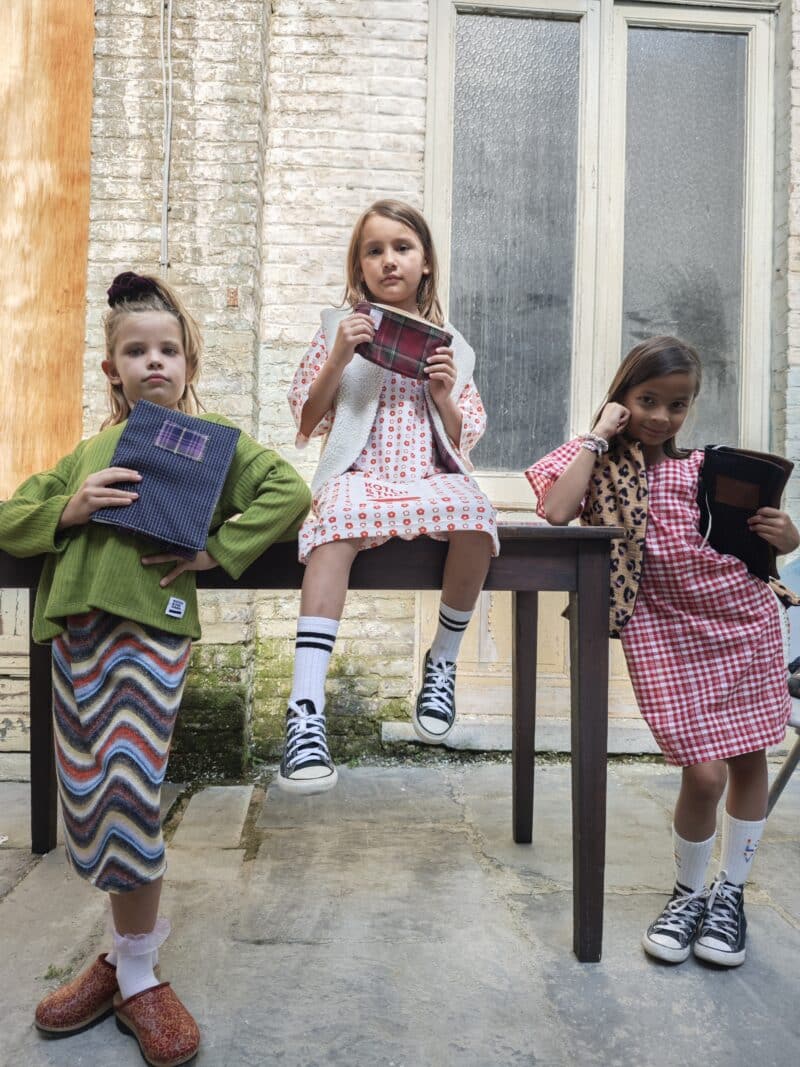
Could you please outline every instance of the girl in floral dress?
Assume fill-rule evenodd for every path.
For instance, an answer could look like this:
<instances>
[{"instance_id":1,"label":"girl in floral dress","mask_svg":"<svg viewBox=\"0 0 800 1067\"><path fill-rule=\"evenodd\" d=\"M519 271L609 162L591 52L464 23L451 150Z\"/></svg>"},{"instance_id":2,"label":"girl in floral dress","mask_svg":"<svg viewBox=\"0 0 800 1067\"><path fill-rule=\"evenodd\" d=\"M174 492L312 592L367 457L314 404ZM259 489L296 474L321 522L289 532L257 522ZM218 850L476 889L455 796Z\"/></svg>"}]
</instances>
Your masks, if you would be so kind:
<instances>
[{"instance_id":1,"label":"girl in floral dress","mask_svg":"<svg viewBox=\"0 0 800 1067\"><path fill-rule=\"evenodd\" d=\"M538 498L538 512L552 524L565 524L578 514L584 524L621 523L626 531L615 547L611 571L611 634L620 636L638 704L667 762L682 768L682 782L672 822L676 880L671 900L642 936L646 953L671 963L683 962L690 954L719 965L736 966L745 960L743 886L764 827L767 802L766 747L782 740L789 711L781 607L776 593L788 594L750 575L744 563L707 545L700 532L697 492L704 452L679 450L674 441L701 386L700 359L691 347L671 337L655 337L635 347L622 363L591 432L566 443L525 472ZM797 547L800 536L786 513L763 507L749 520L751 529L783 554ZM727 784L719 870L709 891L704 878L715 840L718 804Z\"/></svg>"},{"instance_id":2,"label":"girl in floral dress","mask_svg":"<svg viewBox=\"0 0 800 1067\"><path fill-rule=\"evenodd\" d=\"M424 678L413 716L413 728L422 742L439 745L450 734L455 718L455 660L492 556L499 552L494 509L469 474L468 454L485 429L485 414L472 377L475 354L460 334L448 325L454 341L429 357L422 383L366 361L354 349L375 336L371 317L349 310L366 299L443 325L443 316L437 294L437 264L430 231L422 215L408 204L387 200L374 203L357 221L348 250L345 310L323 310L322 323L296 373L288 397L299 430L298 444L320 434L328 437L312 484L313 507L299 535L300 561L306 564L297 631L293 685L287 708L285 749L278 777L279 787L299 793L321 792L336 785L337 774L328 749L325 726L325 680L347 592L350 569L357 553L396 537L410 540L423 535L449 542L443 580L438 629L425 658Z\"/></svg>"}]
</instances>

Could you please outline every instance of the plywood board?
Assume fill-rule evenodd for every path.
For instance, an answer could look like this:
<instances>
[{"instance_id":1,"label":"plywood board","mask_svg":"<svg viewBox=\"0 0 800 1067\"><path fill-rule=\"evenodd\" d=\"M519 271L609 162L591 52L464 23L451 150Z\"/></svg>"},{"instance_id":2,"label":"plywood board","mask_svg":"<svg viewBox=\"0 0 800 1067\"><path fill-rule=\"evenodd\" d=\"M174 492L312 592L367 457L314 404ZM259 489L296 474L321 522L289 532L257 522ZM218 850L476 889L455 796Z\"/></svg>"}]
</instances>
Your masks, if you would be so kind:
<instances>
[{"instance_id":1,"label":"plywood board","mask_svg":"<svg viewBox=\"0 0 800 1067\"><path fill-rule=\"evenodd\" d=\"M3 273L0 283L0 410L0 500L30 473L50 467L81 438L86 276L89 215L90 135L92 96L93 4L87 0L5 0L0 7L0 155L0 261Z\"/></svg>"}]
</instances>

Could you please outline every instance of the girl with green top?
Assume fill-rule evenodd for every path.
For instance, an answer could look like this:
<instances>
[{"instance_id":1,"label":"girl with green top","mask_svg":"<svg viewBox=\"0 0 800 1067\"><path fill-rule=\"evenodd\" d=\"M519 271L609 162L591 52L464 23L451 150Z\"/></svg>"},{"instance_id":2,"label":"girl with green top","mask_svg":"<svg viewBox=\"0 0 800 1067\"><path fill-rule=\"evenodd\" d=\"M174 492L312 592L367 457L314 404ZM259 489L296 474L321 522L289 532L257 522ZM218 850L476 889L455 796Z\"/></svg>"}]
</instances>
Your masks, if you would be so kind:
<instances>
[{"instance_id":1,"label":"girl with green top","mask_svg":"<svg viewBox=\"0 0 800 1067\"><path fill-rule=\"evenodd\" d=\"M176 292L159 279L127 273L117 277L108 292L111 309L105 318L106 356L102 365L109 386L111 414L100 433L80 444L49 471L30 477L0 509L0 548L20 557L46 554L33 622L33 637L40 642L52 640L56 758L67 853L76 871L110 896L114 946L74 980L44 998L36 1010L36 1026L49 1037L63 1037L83 1030L115 1011L118 1028L135 1036L147 1063L184 1064L195 1056L200 1041L196 1022L169 986L155 975L158 950L170 930L166 920L157 916L166 856L160 826L160 793L193 639L200 636L194 572L221 566L235 579L273 542L294 537L310 505L309 491L292 466L242 433L213 517L206 548L191 561L159 550L139 536L88 520L102 507L127 507L138 495L113 485L142 481L138 471L109 466L129 413L140 399L197 416L196 389L201 347L199 329ZM220 415L201 415L209 421L226 422Z\"/></svg>"}]
</instances>

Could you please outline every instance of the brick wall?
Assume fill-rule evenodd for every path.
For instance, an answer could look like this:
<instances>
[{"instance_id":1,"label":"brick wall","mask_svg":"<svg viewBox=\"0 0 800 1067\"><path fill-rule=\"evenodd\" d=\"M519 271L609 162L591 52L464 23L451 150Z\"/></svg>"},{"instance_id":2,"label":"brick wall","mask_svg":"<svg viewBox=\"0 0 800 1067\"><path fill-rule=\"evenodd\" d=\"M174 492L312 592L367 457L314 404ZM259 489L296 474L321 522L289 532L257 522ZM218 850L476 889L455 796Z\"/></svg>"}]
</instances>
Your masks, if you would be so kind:
<instances>
[{"instance_id":1,"label":"brick wall","mask_svg":"<svg viewBox=\"0 0 800 1067\"><path fill-rule=\"evenodd\" d=\"M200 392L208 410L221 410L312 475L318 448L297 454L285 393L295 367L315 329L321 307L342 297L344 252L355 217L377 196L399 196L421 206L425 125L427 4L237 0L235 19L225 0L175 0L173 11L173 126L169 224L170 280L177 284L200 319L206 344ZM162 93L158 0L97 0L85 406L85 433L95 432L106 410L101 372L104 293L114 272L129 268L157 271L161 236ZM289 685L298 596L238 595L228 618L226 602L210 593L203 598L204 641L194 656L194 685L234 676L247 688L256 677L254 722L259 751L274 751ZM348 712L385 713L409 697L414 649L415 597L351 596L333 673L332 690L346 691Z\"/></svg>"},{"instance_id":2,"label":"brick wall","mask_svg":"<svg viewBox=\"0 0 800 1067\"><path fill-rule=\"evenodd\" d=\"M269 108L265 157L263 263L259 399L261 440L272 440L310 480L319 450L315 443L302 453L294 451L295 426L288 416L286 392L295 369L318 325L321 307L341 302L344 284L344 258L352 227L359 214L377 197L395 196L422 207L426 95L427 3L275 1L271 9L267 79ZM330 724L335 748L346 754L349 736L363 717L396 717L404 714L411 696L414 656L415 596L350 594L331 671L330 707L340 713ZM261 598L257 601L260 678L256 691L256 734L263 739L263 753L274 752L286 698L298 598Z\"/></svg>"},{"instance_id":3,"label":"brick wall","mask_svg":"<svg viewBox=\"0 0 800 1067\"><path fill-rule=\"evenodd\" d=\"M788 296L790 279L788 258L789 250L789 188L791 161L791 109L792 105L790 79L792 45L791 12L785 5L777 16L776 37L775 126L774 226L772 328L772 388L770 402L771 424L771 447L780 453L786 446L786 405Z\"/></svg>"},{"instance_id":4,"label":"brick wall","mask_svg":"<svg viewBox=\"0 0 800 1067\"><path fill-rule=\"evenodd\" d=\"M788 457L800 464L800 0L785 0L780 16L785 36L791 36L791 56L787 90L789 118L788 127L783 139L789 143L789 163L786 183L787 237L787 307L786 366L785 389L776 389L777 397L785 396L785 415L783 423L783 446ZM800 479L796 476L790 484L787 494L787 506L796 523L800 524Z\"/></svg>"},{"instance_id":5,"label":"brick wall","mask_svg":"<svg viewBox=\"0 0 800 1067\"><path fill-rule=\"evenodd\" d=\"M223 411L248 432L257 430L261 245L258 238L263 201L264 117L264 57L269 5L259 0L236 0L236 18L223 0L174 0L172 36L173 106L169 227L169 281L177 285L201 323L205 345L199 392L208 411ZM102 374L104 293L114 273L124 269L159 272L163 151L163 83L160 56L160 5L158 0L96 0L95 91L92 131L92 194L88 280L85 434L95 433L107 410ZM204 641L195 651L186 707L200 733L211 724L214 709L201 707L199 693L218 690L217 706L226 687L235 686L250 712L253 665L253 607L250 593L222 597L208 593L201 596Z\"/></svg>"}]
</instances>

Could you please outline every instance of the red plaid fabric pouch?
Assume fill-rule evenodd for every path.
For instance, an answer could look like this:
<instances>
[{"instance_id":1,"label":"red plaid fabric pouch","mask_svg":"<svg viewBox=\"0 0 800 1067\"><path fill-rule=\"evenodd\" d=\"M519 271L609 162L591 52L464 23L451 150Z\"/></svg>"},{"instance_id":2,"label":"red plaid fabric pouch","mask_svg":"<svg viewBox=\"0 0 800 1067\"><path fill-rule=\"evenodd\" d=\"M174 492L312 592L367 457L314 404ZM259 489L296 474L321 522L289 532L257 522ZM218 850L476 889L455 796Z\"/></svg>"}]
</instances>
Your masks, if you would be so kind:
<instances>
[{"instance_id":1,"label":"red plaid fabric pouch","mask_svg":"<svg viewBox=\"0 0 800 1067\"><path fill-rule=\"evenodd\" d=\"M372 342L358 345L355 350L366 359L394 373L418 380L425 379L424 369L428 357L441 347L449 347L453 339L452 334L420 318L387 306L363 301L355 305L354 312L369 315L375 326L375 334Z\"/></svg>"}]
</instances>

